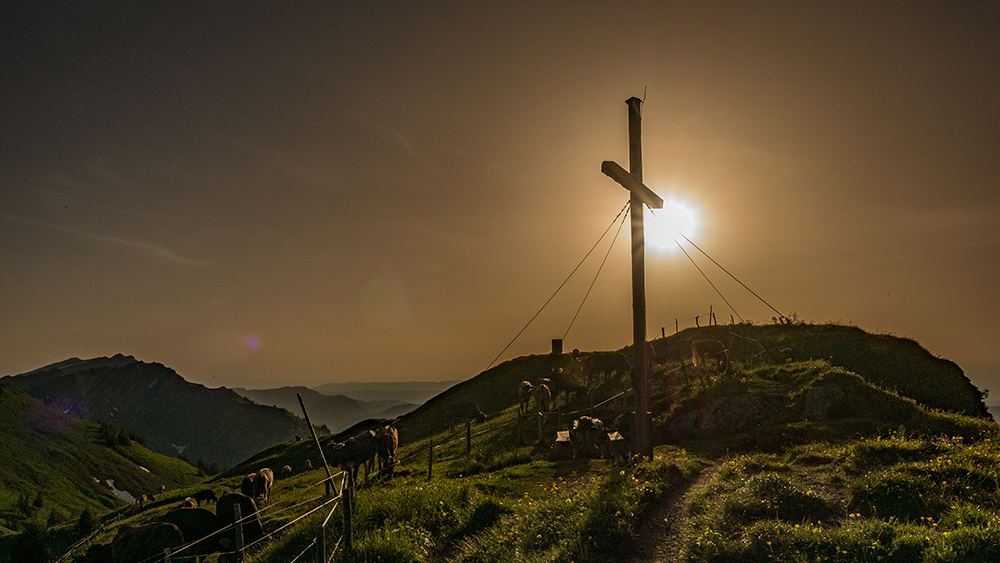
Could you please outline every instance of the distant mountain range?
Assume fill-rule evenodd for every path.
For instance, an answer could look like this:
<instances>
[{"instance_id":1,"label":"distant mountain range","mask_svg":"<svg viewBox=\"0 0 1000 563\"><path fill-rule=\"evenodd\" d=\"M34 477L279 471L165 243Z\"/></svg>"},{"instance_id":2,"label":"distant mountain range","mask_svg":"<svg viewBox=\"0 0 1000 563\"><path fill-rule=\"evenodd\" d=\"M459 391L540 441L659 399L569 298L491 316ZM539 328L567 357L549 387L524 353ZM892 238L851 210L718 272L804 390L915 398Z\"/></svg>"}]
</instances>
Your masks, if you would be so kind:
<instances>
[{"instance_id":1,"label":"distant mountain range","mask_svg":"<svg viewBox=\"0 0 1000 563\"><path fill-rule=\"evenodd\" d=\"M138 361L133 356L118 355L84 360L72 358L19 375L0 378L0 382L18 388L68 416L107 424L139 435L153 452L171 456L182 455L193 462L200 460L230 467L275 444L310 435L296 395L300 395L319 434L337 433L367 419L394 419L412 411L429 398L452 386L456 382L330 383L315 390L304 387L285 387L273 389L213 389L187 381L173 370L161 364Z\"/></svg>"},{"instance_id":2,"label":"distant mountain range","mask_svg":"<svg viewBox=\"0 0 1000 563\"><path fill-rule=\"evenodd\" d=\"M137 361L134 357L120 355L84 360L73 358L19 375L0 378L0 384L8 384L24 391L66 415L91 421L99 421L141 436L150 450L173 457L181 453L192 462L199 460L229 467L274 444L310 434L305 420L284 409L253 403L227 387L212 389L185 380L173 370L161 364ZM328 433L329 429L322 427L320 433Z\"/></svg>"},{"instance_id":3,"label":"distant mountain range","mask_svg":"<svg viewBox=\"0 0 1000 563\"><path fill-rule=\"evenodd\" d=\"M329 383L313 388L326 395L344 395L360 401L393 401L399 403L410 403L419 405L461 382L458 380L440 381L382 382L363 382Z\"/></svg>"},{"instance_id":4,"label":"distant mountain range","mask_svg":"<svg viewBox=\"0 0 1000 563\"><path fill-rule=\"evenodd\" d=\"M382 419L394 419L417 408L419 404L389 400L361 401L345 395L329 395L304 387L289 387L269 389L257 389L233 388L235 392L259 404L276 406L302 417L302 410L297 398L300 394L308 412L311 422L315 425L325 425L334 433L339 432L363 420L371 418Z\"/></svg>"}]
</instances>

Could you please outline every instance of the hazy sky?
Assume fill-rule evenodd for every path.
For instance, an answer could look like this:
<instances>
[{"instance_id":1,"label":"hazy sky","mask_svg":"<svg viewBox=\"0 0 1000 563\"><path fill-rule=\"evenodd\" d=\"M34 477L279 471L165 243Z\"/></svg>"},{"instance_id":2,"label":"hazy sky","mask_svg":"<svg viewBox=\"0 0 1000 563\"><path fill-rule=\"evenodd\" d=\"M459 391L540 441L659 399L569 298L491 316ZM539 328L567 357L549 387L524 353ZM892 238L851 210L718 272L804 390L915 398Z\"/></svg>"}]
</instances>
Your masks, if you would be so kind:
<instances>
[{"instance_id":1,"label":"hazy sky","mask_svg":"<svg viewBox=\"0 0 1000 563\"><path fill-rule=\"evenodd\" d=\"M484 370L572 271L627 202L627 192L600 172L604 159L628 166L626 98L643 96L644 182L660 195L696 210L692 240L778 310L815 322L837 321L913 338L935 354L956 361L979 387L1000 387L1000 302L995 293L1000 277L1000 2L345 2L40 2L4 1L0 12L0 374L16 374L70 357L130 354L210 386L268 387L354 380L463 380ZM692 325L712 307L721 321L734 314L681 252L648 248L646 277L649 337ZM565 349L610 350L632 342L627 225L565 341ZM542 314L500 359L545 352L570 326L614 234L615 228ZM696 252L692 255L742 318L763 323L775 314Z\"/></svg>"}]
</instances>

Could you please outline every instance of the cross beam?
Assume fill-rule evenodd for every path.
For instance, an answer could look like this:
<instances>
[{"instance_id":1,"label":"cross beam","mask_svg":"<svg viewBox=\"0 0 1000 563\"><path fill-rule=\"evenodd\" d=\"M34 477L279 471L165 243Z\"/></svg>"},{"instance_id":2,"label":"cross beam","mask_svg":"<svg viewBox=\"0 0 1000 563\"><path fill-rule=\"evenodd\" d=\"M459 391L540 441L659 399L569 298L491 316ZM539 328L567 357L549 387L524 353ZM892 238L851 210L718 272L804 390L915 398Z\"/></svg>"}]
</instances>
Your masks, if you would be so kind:
<instances>
[{"instance_id":1,"label":"cross beam","mask_svg":"<svg viewBox=\"0 0 1000 563\"><path fill-rule=\"evenodd\" d=\"M653 455L651 415L649 409L651 366L647 359L644 267L644 247L643 204L655 208L662 208L662 199L642 183L641 128L641 99L633 97L626 101L628 108L629 149L630 173L613 161L603 161L602 172L630 191L630 203L632 250L633 339L632 384L634 389L635 405L633 428L634 452L651 460Z\"/></svg>"}]
</instances>

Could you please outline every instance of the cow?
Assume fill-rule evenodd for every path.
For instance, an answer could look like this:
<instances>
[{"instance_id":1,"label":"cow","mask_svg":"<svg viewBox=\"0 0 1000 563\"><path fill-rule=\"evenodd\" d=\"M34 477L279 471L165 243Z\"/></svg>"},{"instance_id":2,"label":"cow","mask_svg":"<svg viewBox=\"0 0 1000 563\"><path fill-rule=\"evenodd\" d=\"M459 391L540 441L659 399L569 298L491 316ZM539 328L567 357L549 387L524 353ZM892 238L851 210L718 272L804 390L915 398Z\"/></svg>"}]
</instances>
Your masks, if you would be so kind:
<instances>
[{"instance_id":1,"label":"cow","mask_svg":"<svg viewBox=\"0 0 1000 563\"><path fill-rule=\"evenodd\" d=\"M572 350L572 366L571 371L579 375L583 381L585 381L588 388L594 386L595 373L593 364L590 355L582 353L579 349Z\"/></svg>"},{"instance_id":2,"label":"cow","mask_svg":"<svg viewBox=\"0 0 1000 563\"><path fill-rule=\"evenodd\" d=\"M189 548L177 555L186 557L199 556L205 556L221 550L220 538L212 535L233 522L220 525L216 514L204 508L180 508L170 510L157 518L156 521L170 523L179 528L187 542L199 541Z\"/></svg>"},{"instance_id":3,"label":"cow","mask_svg":"<svg viewBox=\"0 0 1000 563\"><path fill-rule=\"evenodd\" d=\"M311 461L312 460L306 459L304 463L303 470L304 472L313 470L313 467Z\"/></svg>"},{"instance_id":4,"label":"cow","mask_svg":"<svg viewBox=\"0 0 1000 563\"><path fill-rule=\"evenodd\" d=\"M198 508L198 501L197 501L191 497L187 497L181 501L175 505L174 505L173 509L186 508Z\"/></svg>"},{"instance_id":5,"label":"cow","mask_svg":"<svg viewBox=\"0 0 1000 563\"><path fill-rule=\"evenodd\" d=\"M567 404L569 401L569 393L575 393L578 397L580 392L586 392L587 388L577 382L571 373L565 371L561 368L556 368L551 371L549 378L544 380L549 387L554 402L560 393L564 394Z\"/></svg>"},{"instance_id":6,"label":"cow","mask_svg":"<svg viewBox=\"0 0 1000 563\"><path fill-rule=\"evenodd\" d=\"M398 432L392 425L387 425L377 434L377 452L379 467L379 471L386 475L392 475L396 463L395 453L398 446Z\"/></svg>"},{"instance_id":7,"label":"cow","mask_svg":"<svg viewBox=\"0 0 1000 563\"><path fill-rule=\"evenodd\" d=\"M365 474L366 478L370 473L373 461L377 455L378 443L375 433L371 430L367 430L341 443L332 444L330 453L326 458L331 465L340 465L344 470L349 472L353 482L357 481L358 468L363 464L366 469Z\"/></svg>"},{"instance_id":8,"label":"cow","mask_svg":"<svg viewBox=\"0 0 1000 563\"><path fill-rule=\"evenodd\" d=\"M112 561L116 563L131 563L162 558L166 547L175 550L184 544L184 537L180 529L175 525L163 521L137 526L122 526L111 543Z\"/></svg>"},{"instance_id":9,"label":"cow","mask_svg":"<svg viewBox=\"0 0 1000 563\"><path fill-rule=\"evenodd\" d=\"M481 411L476 403L472 401L463 401L447 405L446 414L449 428L454 432L456 421L466 421L474 419L481 423L485 421L486 415Z\"/></svg>"},{"instance_id":10,"label":"cow","mask_svg":"<svg viewBox=\"0 0 1000 563\"><path fill-rule=\"evenodd\" d=\"M288 478L292 476L293 475L293 471L290 465L284 465L281 472L282 474L282 478Z\"/></svg>"},{"instance_id":11,"label":"cow","mask_svg":"<svg viewBox=\"0 0 1000 563\"><path fill-rule=\"evenodd\" d=\"M273 471L269 468L263 468L259 470L254 481L254 488L255 498L259 507L263 508L269 501L269 497L274 479Z\"/></svg>"},{"instance_id":12,"label":"cow","mask_svg":"<svg viewBox=\"0 0 1000 563\"><path fill-rule=\"evenodd\" d=\"M536 411L540 413L552 411L551 410L553 406L551 393L547 384L541 383L534 386L534 396L536 408Z\"/></svg>"},{"instance_id":13,"label":"cow","mask_svg":"<svg viewBox=\"0 0 1000 563\"><path fill-rule=\"evenodd\" d=\"M522 381L519 385L518 391L519 401L519 413L526 413L530 405L533 395L533 385L528 381Z\"/></svg>"},{"instance_id":14,"label":"cow","mask_svg":"<svg viewBox=\"0 0 1000 563\"><path fill-rule=\"evenodd\" d=\"M728 355L728 351L720 341L716 340L699 340L691 343L692 359L695 368L707 369L706 360L712 359L716 360L715 369L717 373L724 374L728 371L729 362Z\"/></svg>"},{"instance_id":15,"label":"cow","mask_svg":"<svg viewBox=\"0 0 1000 563\"><path fill-rule=\"evenodd\" d=\"M241 483L240 490L241 493L251 498L256 497L255 484L257 473L250 473L244 477Z\"/></svg>"},{"instance_id":16,"label":"cow","mask_svg":"<svg viewBox=\"0 0 1000 563\"><path fill-rule=\"evenodd\" d=\"M252 497L236 492L226 492L218 500L216 508L216 516L219 526L231 526L235 520L235 506L239 505L245 546L263 538L263 528L256 504ZM223 536L223 545L230 548L236 545L234 531L228 529Z\"/></svg>"},{"instance_id":17,"label":"cow","mask_svg":"<svg viewBox=\"0 0 1000 563\"><path fill-rule=\"evenodd\" d=\"M193 499L200 502L209 502L207 501L217 502L217 497L215 493L210 489L204 489L199 491L192 496Z\"/></svg>"},{"instance_id":18,"label":"cow","mask_svg":"<svg viewBox=\"0 0 1000 563\"><path fill-rule=\"evenodd\" d=\"M593 354L589 357L593 372L602 382L612 379L612 373L615 373L618 381L627 375L631 373L631 364L628 358L625 354L618 352L613 353Z\"/></svg>"},{"instance_id":19,"label":"cow","mask_svg":"<svg viewBox=\"0 0 1000 563\"><path fill-rule=\"evenodd\" d=\"M136 504L139 509L143 509L147 501L147 497L144 493L136 499Z\"/></svg>"}]
</instances>

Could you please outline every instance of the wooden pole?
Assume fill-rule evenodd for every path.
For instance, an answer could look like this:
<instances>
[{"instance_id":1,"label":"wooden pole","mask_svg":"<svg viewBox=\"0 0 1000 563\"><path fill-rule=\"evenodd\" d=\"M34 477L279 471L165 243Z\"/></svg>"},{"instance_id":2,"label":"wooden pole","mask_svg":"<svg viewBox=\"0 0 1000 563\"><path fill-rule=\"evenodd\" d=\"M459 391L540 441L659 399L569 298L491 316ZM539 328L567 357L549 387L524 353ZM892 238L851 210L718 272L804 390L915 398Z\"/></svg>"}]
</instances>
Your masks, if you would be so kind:
<instances>
[{"instance_id":1,"label":"wooden pole","mask_svg":"<svg viewBox=\"0 0 1000 563\"><path fill-rule=\"evenodd\" d=\"M471 453L471 419L466 419L466 453L467 455Z\"/></svg>"},{"instance_id":2,"label":"wooden pole","mask_svg":"<svg viewBox=\"0 0 1000 563\"><path fill-rule=\"evenodd\" d=\"M432 477L433 455L434 447L433 439L429 439L429 448L428 469L427 476L428 482Z\"/></svg>"},{"instance_id":3,"label":"wooden pole","mask_svg":"<svg viewBox=\"0 0 1000 563\"><path fill-rule=\"evenodd\" d=\"M353 515L353 486L346 486L343 491L343 538L346 551L353 551L353 529L352 525Z\"/></svg>"},{"instance_id":4,"label":"wooden pole","mask_svg":"<svg viewBox=\"0 0 1000 563\"><path fill-rule=\"evenodd\" d=\"M301 408L312 435L320 456L322 462L327 475L327 479L325 482L325 493L328 497L330 494L330 489L332 481L332 474L328 465L318 437L313 426L301 396L301 394L297 393L297 397Z\"/></svg>"},{"instance_id":5,"label":"wooden pole","mask_svg":"<svg viewBox=\"0 0 1000 563\"><path fill-rule=\"evenodd\" d=\"M168 546L167 548L164 548L164 560L163 558L164 563L171 563L171 550Z\"/></svg>"},{"instance_id":6,"label":"wooden pole","mask_svg":"<svg viewBox=\"0 0 1000 563\"><path fill-rule=\"evenodd\" d=\"M633 431L637 453L652 460L651 421L649 410L648 383L650 377L646 360L646 315L644 265L644 215L643 202L638 190L630 190L631 237L632 245L633 346L633 387L635 391L635 419ZM628 108L629 156L630 174L641 183L643 178L641 138L641 118L642 100L633 96L626 101Z\"/></svg>"},{"instance_id":7,"label":"wooden pole","mask_svg":"<svg viewBox=\"0 0 1000 563\"><path fill-rule=\"evenodd\" d=\"M325 529L322 524L318 526L316 533L316 563L326 563L325 558Z\"/></svg>"},{"instance_id":8,"label":"wooden pole","mask_svg":"<svg viewBox=\"0 0 1000 563\"><path fill-rule=\"evenodd\" d=\"M233 504L234 514L235 548L236 552L236 558L237 562L243 562L243 536L241 508L240 503Z\"/></svg>"}]
</instances>

